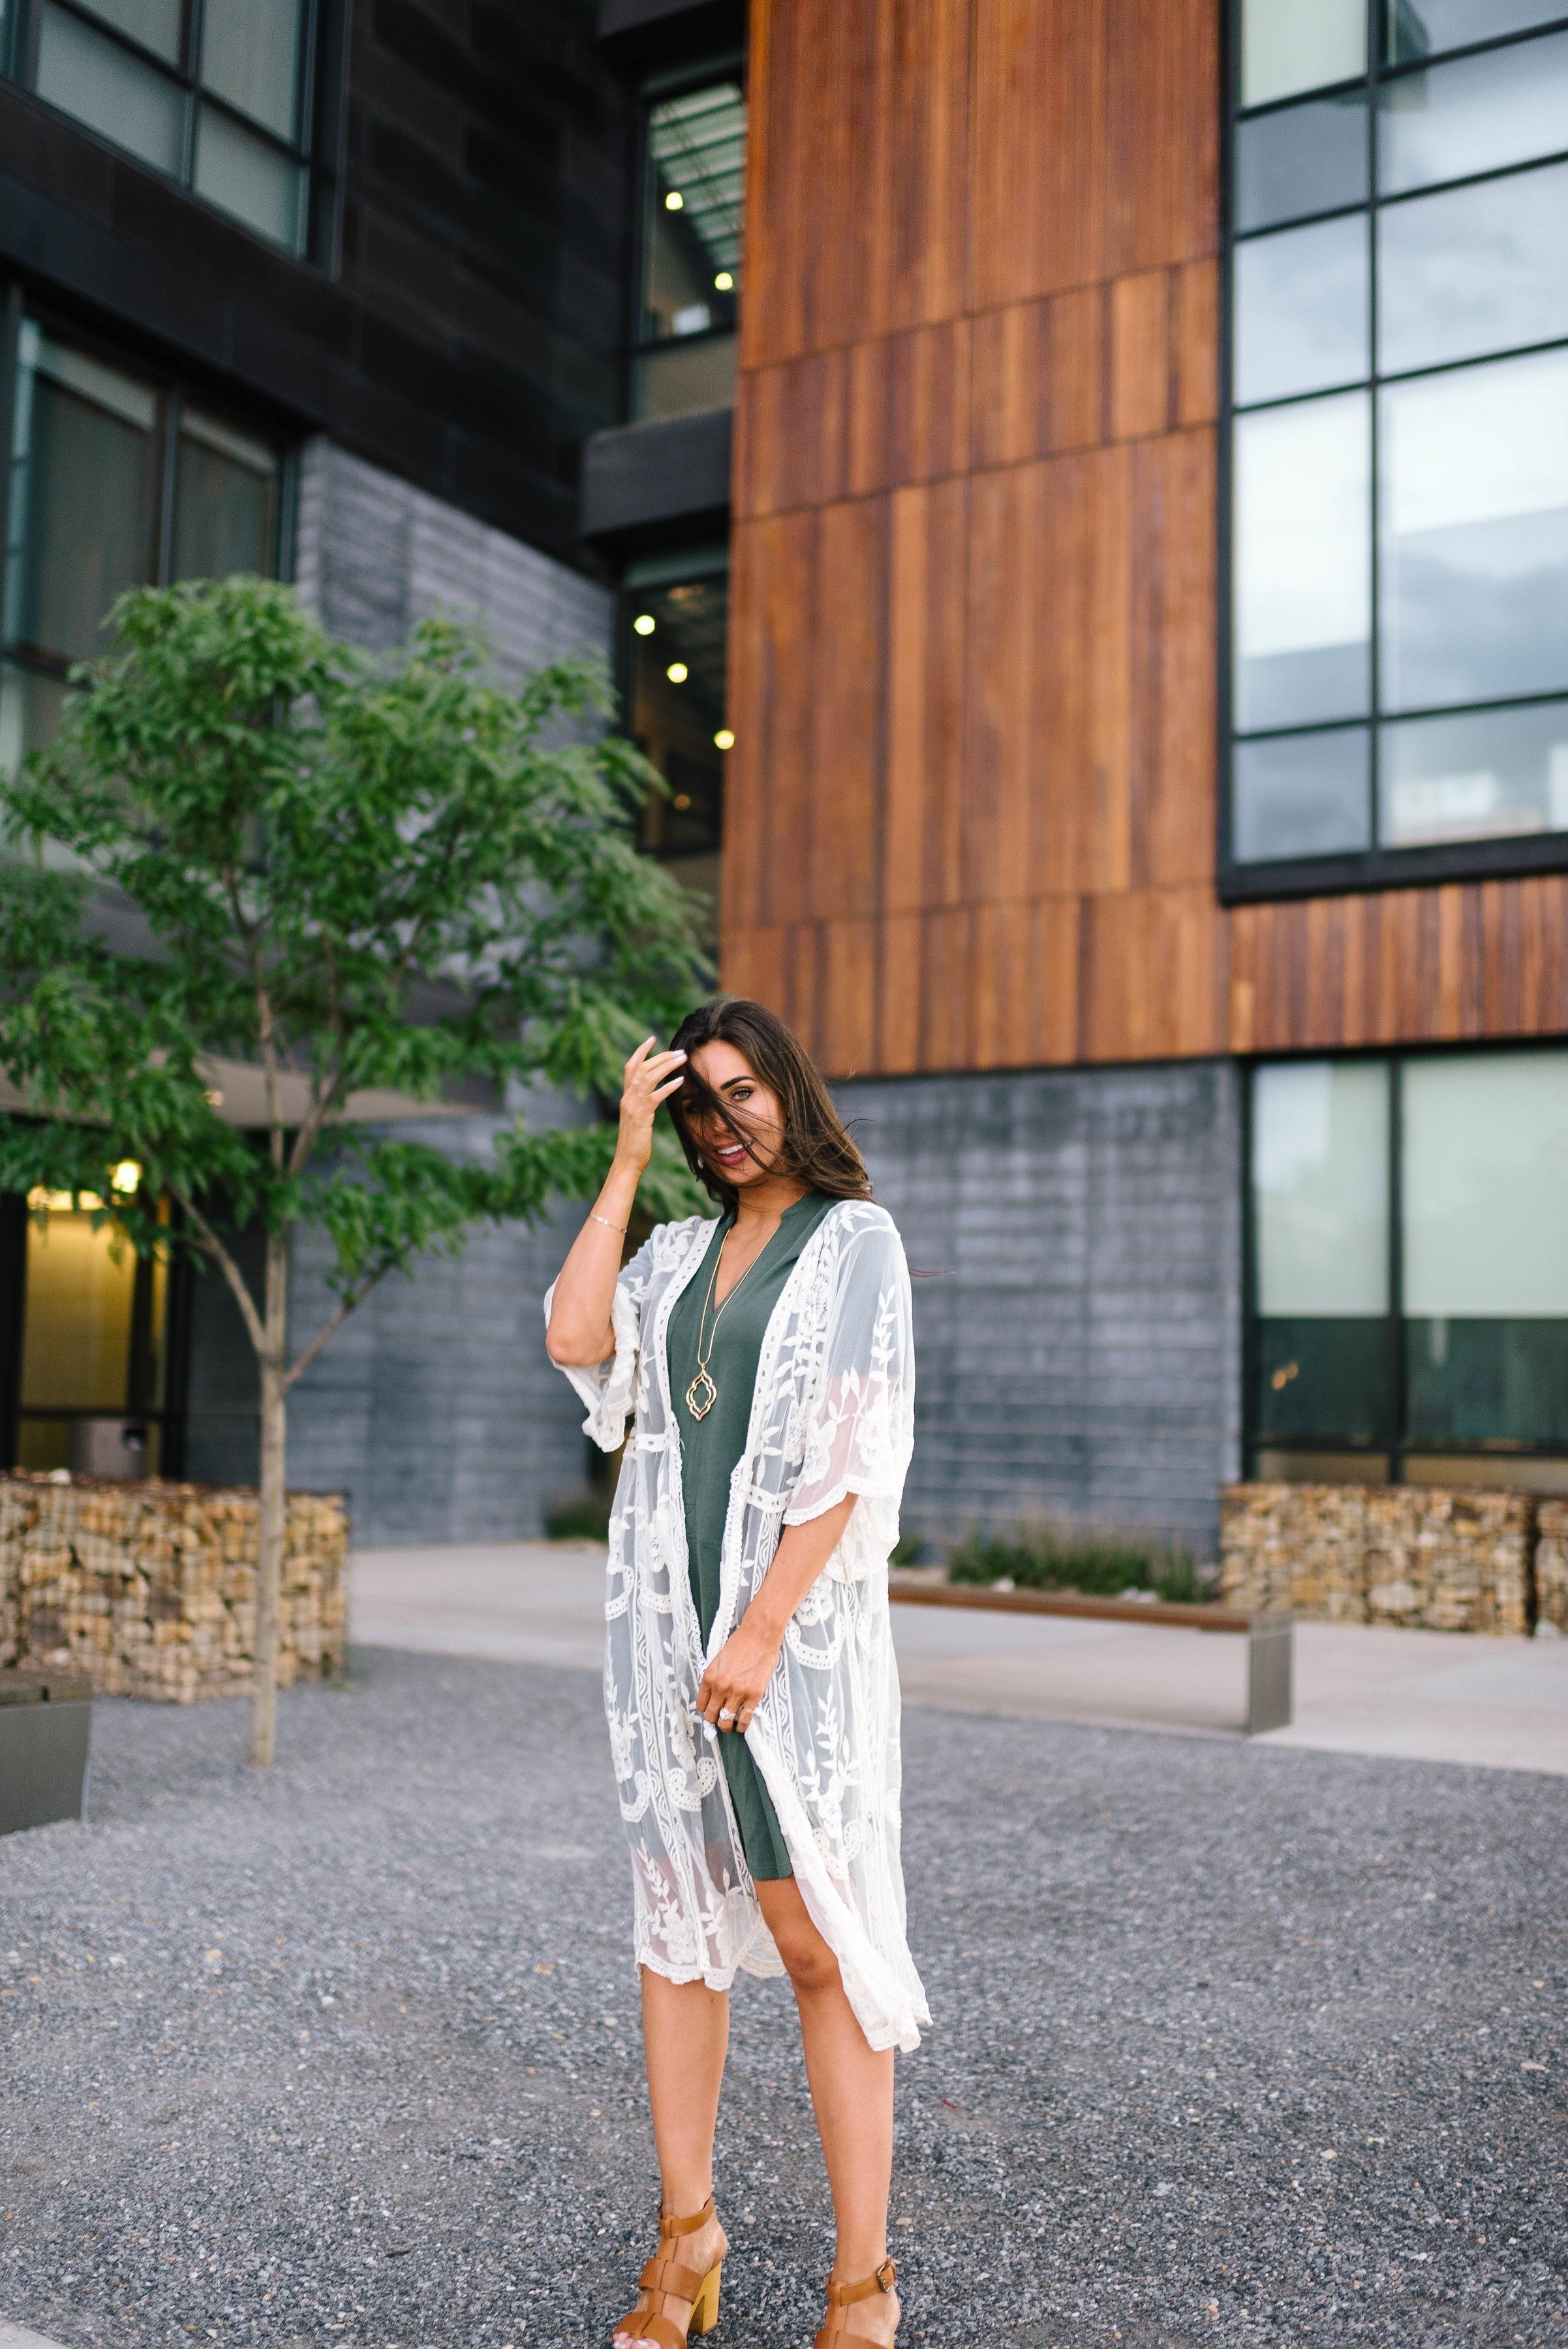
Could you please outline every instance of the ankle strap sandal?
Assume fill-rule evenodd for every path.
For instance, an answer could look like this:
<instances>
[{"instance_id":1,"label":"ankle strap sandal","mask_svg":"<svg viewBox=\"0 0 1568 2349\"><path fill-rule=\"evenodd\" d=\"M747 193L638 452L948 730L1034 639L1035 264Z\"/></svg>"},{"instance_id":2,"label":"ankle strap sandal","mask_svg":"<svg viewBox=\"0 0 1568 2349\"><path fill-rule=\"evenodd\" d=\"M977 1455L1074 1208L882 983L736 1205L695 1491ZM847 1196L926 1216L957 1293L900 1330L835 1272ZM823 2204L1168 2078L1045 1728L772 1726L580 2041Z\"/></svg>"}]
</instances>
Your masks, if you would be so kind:
<instances>
[{"instance_id":1,"label":"ankle strap sandal","mask_svg":"<svg viewBox=\"0 0 1568 2349\"><path fill-rule=\"evenodd\" d=\"M715 2212L711 2193L700 2210L685 2217L670 2217L659 2208L659 2251L645 2263L639 2281L644 2292L662 2294L691 2303L685 2327L650 2307L633 2311L615 2326L614 2332L653 2345L653 2349L686 2349L690 2333L707 2334L718 2323L722 2260L703 2274L683 2264L668 2246L701 2228Z\"/></svg>"},{"instance_id":2,"label":"ankle strap sandal","mask_svg":"<svg viewBox=\"0 0 1568 2349\"><path fill-rule=\"evenodd\" d=\"M826 2290L830 2314L826 2324L816 2335L815 2349L836 2349L836 2344L867 2338L850 2330L843 2313L847 2307L877 2292L885 2294L893 2290L897 2276L896 2262L888 2256L870 2276L850 2284L829 2282Z\"/></svg>"}]
</instances>

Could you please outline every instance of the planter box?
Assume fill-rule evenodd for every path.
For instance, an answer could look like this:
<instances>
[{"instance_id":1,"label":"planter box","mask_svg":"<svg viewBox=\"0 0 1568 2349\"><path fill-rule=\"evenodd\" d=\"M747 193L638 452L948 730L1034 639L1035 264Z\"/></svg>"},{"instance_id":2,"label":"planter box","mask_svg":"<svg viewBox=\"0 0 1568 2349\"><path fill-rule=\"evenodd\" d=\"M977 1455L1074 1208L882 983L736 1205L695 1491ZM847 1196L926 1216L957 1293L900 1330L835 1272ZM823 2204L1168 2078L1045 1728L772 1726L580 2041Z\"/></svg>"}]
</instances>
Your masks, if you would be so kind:
<instances>
[{"instance_id":1,"label":"planter box","mask_svg":"<svg viewBox=\"0 0 1568 2349\"><path fill-rule=\"evenodd\" d=\"M1231 1485L1221 1494L1221 1593L1228 1604L1252 1609L1288 1608L1299 1616L1325 1619L1518 1635L1529 1629L1532 1559L1536 1546L1538 1511L1551 1506L1519 1492L1396 1485L1353 1486L1270 1483Z\"/></svg>"},{"instance_id":2,"label":"planter box","mask_svg":"<svg viewBox=\"0 0 1568 2349\"><path fill-rule=\"evenodd\" d=\"M244 1691L253 1676L258 1511L254 1490L205 1487L161 1481L64 1479L19 1473L0 1477L0 1665L78 1672L96 1692L182 1702ZM340 1573L348 1537L348 1513L340 1495L288 1495L280 1612L279 1684L327 1677L342 1667L346 1609Z\"/></svg>"},{"instance_id":3,"label":"planter box","mask_svg":"<svg viewBox=\"0 0 1568 2349\"><path fill-rule=\"evenodd\" d=\"M88 1682L78 1677L0 1671L0 1836L86 1815L92 1692Z\"/></svg>"}]
</instances>

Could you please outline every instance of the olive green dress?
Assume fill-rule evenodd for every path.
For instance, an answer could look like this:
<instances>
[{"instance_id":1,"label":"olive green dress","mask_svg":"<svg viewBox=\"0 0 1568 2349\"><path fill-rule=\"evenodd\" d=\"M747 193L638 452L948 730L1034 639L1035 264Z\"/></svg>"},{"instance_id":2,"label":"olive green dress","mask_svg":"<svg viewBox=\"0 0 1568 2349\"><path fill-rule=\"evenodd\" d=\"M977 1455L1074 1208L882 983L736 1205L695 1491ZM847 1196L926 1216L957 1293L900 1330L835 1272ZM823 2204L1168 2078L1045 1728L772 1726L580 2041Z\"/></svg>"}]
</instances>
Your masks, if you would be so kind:
<instances>
[{"instance_id":1,"label":"olive green dress","mask_svg":"<svg viewBox=\"0 0 1568 2349\"><path fill-rule=\"evenodd\" d=\"M722 1540L732 1473L744 1451L763 1334L786 1279L834 1200L812 1192L790 1208L741 1285L732 1291L715 1327L711 1307L707 1317L711 1347L706 1366L719 1392L701 1421L691 1416L685 1392L698 1374L700 1330L716 1255L732 1218L720 1218L703 1258L672 1310L668 1331L669 1372L681 1445L682 1485L691 1585L704 1644L711 1633L720 1599ZM727 1731L720 1733L720 1750L748 1868L754 1879L775 1880L793 1875L785 1842L766 1788L742 1735Z\"/></svg>"}]
</instances>

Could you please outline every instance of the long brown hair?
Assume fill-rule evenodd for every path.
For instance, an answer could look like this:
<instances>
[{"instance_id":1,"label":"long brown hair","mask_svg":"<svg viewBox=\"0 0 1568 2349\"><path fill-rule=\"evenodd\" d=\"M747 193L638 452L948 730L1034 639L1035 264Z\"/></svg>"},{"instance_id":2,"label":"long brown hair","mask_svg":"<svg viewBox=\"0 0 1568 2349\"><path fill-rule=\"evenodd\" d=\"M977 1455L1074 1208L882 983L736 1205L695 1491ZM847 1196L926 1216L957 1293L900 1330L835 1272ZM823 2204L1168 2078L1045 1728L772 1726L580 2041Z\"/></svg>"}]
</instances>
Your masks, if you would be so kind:
<instances>
[{"instance_id":1,"label":"long brown hair","mask_svg":"<svg viewBox=\"0 0 1568 2349\"><path fill-rule=\"evenodd\" d=\"M800 1040L785 1022L762 1004L746 999L716 997L688 1014L672 1038L671 1048L691 1053L710 1043L724 1040L741 1053L758 1080L776 1094L783 1112L784 1139L770 1170L805 1182L812 1189L836 1199L870 1199L874 1193L862 1156L836 1112L822 1077ZM736 1139L756 1159L755 1129L687 1062L681 1091L670 1098L668 1107L690 1168L711 1196L733 1215L739 1195L705 1160L691 1128L711 1120Z\"/></svg>"}]
</instances>

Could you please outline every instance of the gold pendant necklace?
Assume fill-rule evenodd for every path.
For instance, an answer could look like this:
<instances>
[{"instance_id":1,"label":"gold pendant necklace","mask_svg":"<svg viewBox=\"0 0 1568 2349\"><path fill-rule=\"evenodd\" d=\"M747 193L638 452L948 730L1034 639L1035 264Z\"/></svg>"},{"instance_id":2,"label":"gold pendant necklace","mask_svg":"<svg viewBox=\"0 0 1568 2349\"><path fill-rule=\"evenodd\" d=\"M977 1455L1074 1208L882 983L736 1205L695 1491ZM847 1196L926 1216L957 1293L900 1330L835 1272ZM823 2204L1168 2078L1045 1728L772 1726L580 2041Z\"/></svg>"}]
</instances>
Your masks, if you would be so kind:
<instances>
[{"instance_id":1,"label":"gold pendant necklace","mask_svg":"<svg viewBox=\"0 0 1568 2349\"><path fill-rule=\"evenodd\" d=\"M698 1371L685 1392L686 1405L693 1420L700 1421L707 1415L718 1399L718 1387L708 1367L720 1319L759 1258L754 1257L714 1313L711 1332L707 1329L708 1312L713 1298L717 1278L729 1234L726 1230L716 1255L701 1316L697 1353Z\"/></svg>"}]
</instances>

